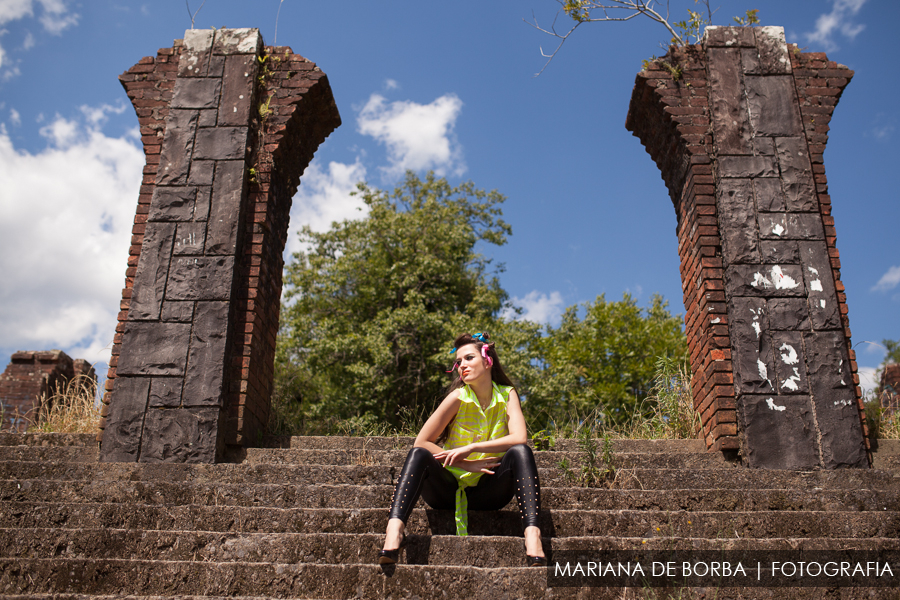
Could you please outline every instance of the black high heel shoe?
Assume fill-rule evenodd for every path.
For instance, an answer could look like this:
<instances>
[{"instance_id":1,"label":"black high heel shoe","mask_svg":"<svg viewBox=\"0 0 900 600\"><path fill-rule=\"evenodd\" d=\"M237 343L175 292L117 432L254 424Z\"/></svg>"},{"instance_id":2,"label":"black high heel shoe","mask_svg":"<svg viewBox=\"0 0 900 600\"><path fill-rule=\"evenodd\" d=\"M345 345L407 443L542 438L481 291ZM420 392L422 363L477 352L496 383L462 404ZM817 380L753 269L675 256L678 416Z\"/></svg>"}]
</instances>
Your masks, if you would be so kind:
<instances>
[{"instance_id":1,"label":"black high heel shoe","mask_svg":"<svg viewBox=\"0 0 900 600\"><path fill-rule=\"evenodd\" d=\"M396 564L399 559L400 551L407 545L407 538L405 532L401 534L401 541L399 546L397 549L389 550L378 550L378 563L381 565L387 565Z\"/></svg>"},{"instance_id":2,"label":"black high heel shoe","mask_svg":"<svg viewBox=\"0 0 900 600\"><path fill-rule=\"evenodd\" d=\"M547 565L548 561L546 557L540 556L532 556L526 554L526 566L531 567L543 567Z\"/></svg>"}]
</instances>

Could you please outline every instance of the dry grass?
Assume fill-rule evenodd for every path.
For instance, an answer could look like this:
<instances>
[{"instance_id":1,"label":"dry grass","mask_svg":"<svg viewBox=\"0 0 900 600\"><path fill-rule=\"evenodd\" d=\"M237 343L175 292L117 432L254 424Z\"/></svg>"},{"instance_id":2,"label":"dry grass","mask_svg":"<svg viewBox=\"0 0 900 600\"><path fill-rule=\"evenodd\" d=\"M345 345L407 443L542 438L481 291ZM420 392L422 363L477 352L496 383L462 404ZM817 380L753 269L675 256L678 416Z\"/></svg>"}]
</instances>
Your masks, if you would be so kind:
<instances>
[{"instance_id":1,"label":"dry grass","mask_svg":"<svg viewBox=\"0 0 900 600\"><path fill-rule=\"evenodd\" d=\"M100 415L99 409L96 405L96 383L90 377L79 375L68 382L65 388L59 391L48 399L42 399L41 406L36 422L27 429L31 432L84 433L93 433L98 430Z\"/></svg>"}]
</instances>

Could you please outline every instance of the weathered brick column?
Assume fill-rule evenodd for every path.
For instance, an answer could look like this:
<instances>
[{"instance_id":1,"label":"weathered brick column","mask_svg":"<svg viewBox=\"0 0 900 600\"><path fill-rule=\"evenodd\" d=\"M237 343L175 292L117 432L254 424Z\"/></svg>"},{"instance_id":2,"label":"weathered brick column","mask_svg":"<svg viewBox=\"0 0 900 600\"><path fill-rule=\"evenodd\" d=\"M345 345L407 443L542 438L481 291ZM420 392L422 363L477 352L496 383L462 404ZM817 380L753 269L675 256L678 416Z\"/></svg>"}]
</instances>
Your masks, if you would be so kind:
<instances>
[{"instance_id":1,"label":"weathered brick column","mask_svg":"<svg viewBox=\"0 0 900 600\"><path fill-rule=\"evenodd\" d=\"M183 41L142 60L120 78L139 118L147 163L137 211L123 297L103 408L101 461L213 462L221 457L225 444L250 444L262 434L267 423L280 304L282 266L290 206L299 178L319 144L341 123L326 77L314 64L284 48L265 48L257 29L188 30Z\"/></svg>"},{"instance_id":2,"label":"weathered brick column","mask_svg":"<svg viewBox=\"0 0 900 600\"><path fill-rule=\"evenodd\" d=\"M673 50L637 76L626 127L639 137L662 172L676 210L688 341L692 363L694 404L700 411L707 445L715 450L739 450L747 464L756 467L801 469L868 466L865 428L855 355L850 346L850 331L823 160L831 113L853 72L818 53L805 54L784 43L783 28L709 27L701 44Z\"/></svg>"}]
</instances>

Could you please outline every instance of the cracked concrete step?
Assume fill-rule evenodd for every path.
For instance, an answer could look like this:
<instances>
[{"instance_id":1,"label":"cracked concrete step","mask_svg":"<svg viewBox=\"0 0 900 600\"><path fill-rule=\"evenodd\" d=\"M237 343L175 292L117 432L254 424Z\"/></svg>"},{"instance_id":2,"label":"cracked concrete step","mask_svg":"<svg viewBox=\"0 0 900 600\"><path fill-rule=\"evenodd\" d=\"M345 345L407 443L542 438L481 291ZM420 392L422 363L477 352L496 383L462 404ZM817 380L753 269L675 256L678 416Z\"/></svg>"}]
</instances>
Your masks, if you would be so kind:
<instances>
[{"instance_id":1,"label":"cracked concrete step","mask_svg":"<svg viewBox=\"0 0 900 600\"><path fill-rule=\"evenodd\" d=\"M394 489L391 485L245 484L223 484L211 482L127 481L51 481L37 480L0 480L0 501L78 503L129 503L157 505L258 506L281 508L384 508L390 504ZM731 489L673 489L655 490L567 487L542 487L543 501L547 508L609 510L632 509L715 511L793 510L832 511L900 511L900 490L851 489L847 490L821 489Z\"/></svg>"},{"instance_id":2,"label":"cracked concrete step","mask_svg":"<svg viewBox=\"0 0 900 600\"><path fill-rule=\"evenodd\" d=\"M265 507L159 506L116 504L73 504L0 502L0 522L10 528L61 528L175 530L262 533L379 533L385 531L388 509L278 509ZM542 512L541 528L545 535L554 538L591 535L611 535L627 537L746 537L750 538L813 537L863 538L870 537L900 537L900 513L891 511L835 512L798 511L794 512L677 512L644 510L597 511L548 509ZM521 525L518 510L470 511L469 530L472 535L521 535ZM452 512L415 509L408 524L410 533L448 535L456 532Z\"/></svg>"},{"instance_id":3,"label":"cracked concrete step","mask_svg":"<svg viewBox=\"0 0 900 600\"><path fill-rule=\"evenodd\" d=\"M331 565L107 560L51 559L25 559L16 561L0 560L0 593L21 595L60 592L81 594L126 595L136 590L149 596L160 594L168 596L198 594L205 596L260 596L282 598L420 598L423 591L440 590L440 597L447 600L481 598L572 598L623 599L623 590L612 588L546 588L546 568L487 568L421 565L401 565L386 571L375 565ZM815 588L780 588L773 591L763 588L722 588L714 590L716 598L822 598L824 590ZM845 588L828 596L842 598L896 598L896 591L885 588L861 589Z\"/></svg>"},{"instance_id":4,"label":"cracked concrete step","mask_svg":"<svg viewBox=\"0 0 900 600\"><path fill-rule=\"evenodd\" d=\"M151 556L154 560L175 561L335 564L374 564L377 552L383 541L383 534L296 534L292 533L262 534L195 531L175 531L107 529L0 529L0 558L130 559L139 561ZM703 551L745 550L824 550L837 548L863 551L900 550L900 540L885 538L831 538L755 539L739 538L721 539L660 537L646 538L597 536L544 539L545 552L552 558L554 552L596 550L680 550ZM520 537L500 536L454 536L411 535L401 557L401 563L487 567L517 567L523 564L523 542Z\"/></svg>"},{"instance_id":5,"label":"cracked concrete step","mask_svg":"<svg viewBox=\"0 0 900 600\"><path fill-rule=\"evenodd\" d=\"M96 434L39 433L24 433L0 432L0 446L16 446L20 445L35 446L73 446L86 447L90 446L97 447Z\"/></svg>"},{"instance_id":6,"label":"cracked concrete step","mask_svg":"<svg viewBox=\"0 0 900 600\"><path fill-rule=\"evenodd\" d=\"M266 484L307 482L328 484L393 485L401 467L285 465L249 465L227 464L205 465L133 463L85 463L8 461L0 463L0 480L124 480ZM809 471L805 472L744 469L631 469L618 469L612 487L624 489L865 489L900 490L900 476L887 471L853 469ZM571 485L558 469L538 469L542 487L567 487Z\"/></svg>"},{"instance_id":7,"label":"cracked concrete step","mask_svg":"<svg viewBox=\"0 0 900 600\"><path fill-rule=\"evenodd\" d=\"M293 449L248 449L242 464L265 465L348 465L402 467L408 450L347 450ZM709 453L685 453L619 453L614 455L614 463L617 468L683 468L702 469L741 468L738 464L725 461L721 456ZM99 449L71 446L0 446L0 461L98 463ZM537 465L543 468L555 468L561 460L567 460L572 464L580 464L584 459L584 452L542 452L535 453Z\"/></svg>"}]
</instances>

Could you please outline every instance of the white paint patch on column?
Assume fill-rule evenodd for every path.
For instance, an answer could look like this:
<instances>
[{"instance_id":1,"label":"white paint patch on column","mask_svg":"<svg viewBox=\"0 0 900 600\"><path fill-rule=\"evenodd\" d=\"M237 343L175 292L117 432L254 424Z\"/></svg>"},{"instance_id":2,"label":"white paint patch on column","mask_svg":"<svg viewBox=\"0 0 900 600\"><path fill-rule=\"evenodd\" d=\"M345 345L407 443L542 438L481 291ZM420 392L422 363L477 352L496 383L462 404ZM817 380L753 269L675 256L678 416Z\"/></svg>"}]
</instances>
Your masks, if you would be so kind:
<instances>
[{"instance_id":1,"label":"white paint patch on column","mask_svg":"<svg viewBox=\"0 0 900 600\"><path fill-rule=\"evenodd\" d=\"M850 405L853 404L853 400L839 400L834 402L835 407L836 406L840 405L845 407Z\"/></svg>"},{"instance_id":2,"label":"white paint patch on column","mask_svg":"<svg viewBox=\"0 0 900 600\"><path fill-rule=\"evenodd\" d=\"M786 406L779 406L775 404L773 399L769 397L766 401L768 407L772 410L778 411L782 411L786 410Z\"/></svg>"},{"instance_id":3,"label":"white paint patch on column","mask_svg":"<svg viewBox=\"0 0 900 600\"><path fill-rule=\"evenodd\" d=\"M782 389L786 388L792 391L797 391L799 388L800 376L797 368L795 366L794 370L794 374L784 381L781 386Z\"/></svg>"},{"instance_id":4,"label":"white paint patch on column","mask_svg":"<svg viewBox=\"0 0 900 600\"><path fill-rule=\"evenodd\" d=\"M778 349L782 352L780 354L782 361L786 364L791 365L799 363L797 351L790 345L785 343Z\"/></svg>"},{"instance_id":5,"label":"white paint patch on column","mask_svg":"<svg viewBox=\"0 0 900 600\"><path fill-rule=\"evenodd\" d=\"M767 278L759 272L754 274L754 279L751 283L752 286L758 288L768 289L772 287L772 282Z\"/></svg>"},{"instance_id":6,"label":"white paint patch on column","mask_svg":"<svg viewBox=\"0 0 900 600\"><path fill-rule=\"evenodd\" d=\"M785 231L785 229L781 224L777 224L772 228L772 233L779 236Z\"/></svg>"},{"instance_id":7,"label":"white paint patch on column","mask_svg":"<svg viewBox=\"0 0 900 600\"><path fill-rule=\"evenodd\" d=\"M759 318L761 315L763 309L761 308L755 310L751 308L750 311L754 316L753 321L751 325L756 333L757 339L759 339L761 332L761 327L759 322Z\"/></svg>"},{"instance_id":8,"label":"white paint patch on column","mask_svg":"<svg viewBox=\"0 0 900 600\"><path fill-rule=\"evenodd\" d=\"M795 289L799 284L794 279L789 276L783 274L781 266L776 265L771 268L771 276L776 289Z\"/></svg>"},{"instance_id":9,"label":"white paint patch on column","mask_svg":"<svg viewBox=\"0 0 900 600\"><path fill-rule=\"evenodd\" d=\"M758 366L758 370L760 378L767 381L772 389L774 390L774 386L772 385L771 381L768 377L767 372L767 367L765 363L759 359L757 359Z\"/></svg>"}]
</instances>

